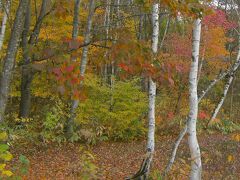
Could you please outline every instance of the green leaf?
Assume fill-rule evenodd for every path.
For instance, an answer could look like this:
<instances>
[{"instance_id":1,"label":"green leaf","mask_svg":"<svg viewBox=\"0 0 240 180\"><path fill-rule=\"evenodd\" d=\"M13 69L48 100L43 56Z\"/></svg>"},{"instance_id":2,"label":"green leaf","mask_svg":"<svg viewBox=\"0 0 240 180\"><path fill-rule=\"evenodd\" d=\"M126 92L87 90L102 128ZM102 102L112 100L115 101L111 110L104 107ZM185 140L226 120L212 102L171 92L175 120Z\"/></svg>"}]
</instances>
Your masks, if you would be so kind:
<instances>
[{"instance_id":1,"label":"green leaf","mask_svg":"<svg viewBox=\"0 0 240 180\"><path fill-rule=\"evenodd\" d=\"M20 170L22 175L26 175L28 173L28 169L26 168L21 168Z\"/></svg>"},{"instance_id":2,"label":"green leaf","mask_svg":"<svg viewBox=\"0 0 240 180\"><path fill-rule=\"evenodd\" d=\"M26 165L30 164L29 163L29 161L26 156L22 155L20 155L19 160L20 162Z\"/></svg>"},{"instance_id":3,"label":"green leaf","mask_svg":"<svg viewBox=\"0 0 240 180\"><path fill-rule=\"evenodd\" d=\"M3 153L1 152L6 152L9 148L10 147L6 144L0 144L0 152Z\"/></svg>"}]
</instances>

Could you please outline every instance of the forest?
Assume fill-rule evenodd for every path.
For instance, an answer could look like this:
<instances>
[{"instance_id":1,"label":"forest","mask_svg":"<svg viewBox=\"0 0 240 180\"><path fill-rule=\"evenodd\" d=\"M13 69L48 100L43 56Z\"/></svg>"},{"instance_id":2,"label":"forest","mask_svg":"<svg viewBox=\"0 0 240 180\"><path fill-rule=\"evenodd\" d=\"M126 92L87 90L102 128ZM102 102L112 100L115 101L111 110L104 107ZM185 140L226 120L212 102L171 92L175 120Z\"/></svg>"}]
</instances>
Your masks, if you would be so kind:
<instances>
[{"instance_id":1,"label":"forest","mask_svg":"<svg viewBox=\"0 0 240 180\"><path fill-rule=\"evenodd\" d=\"M240 176L240 58L240 0L0 0L0 179L27 180L67 179L94 180L165 180L170 179L182 180L186 179L195 180L238 180Z\"/></svg>"}]
</instances>

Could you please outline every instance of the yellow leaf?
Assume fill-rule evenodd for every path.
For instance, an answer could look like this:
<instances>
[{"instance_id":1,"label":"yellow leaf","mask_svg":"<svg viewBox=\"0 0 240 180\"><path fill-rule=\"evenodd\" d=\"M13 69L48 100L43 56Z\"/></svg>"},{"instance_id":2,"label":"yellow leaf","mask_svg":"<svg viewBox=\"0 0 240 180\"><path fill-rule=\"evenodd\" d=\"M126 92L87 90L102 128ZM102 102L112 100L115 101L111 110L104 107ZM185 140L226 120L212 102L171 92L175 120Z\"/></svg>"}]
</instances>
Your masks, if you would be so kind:
<instances>
[{"instance_id":1,"label":"yellow leaf","mask_svg":"<svg viewBox=\"0 0 240 180\"><path fill-rule=\"evenodd\" d=\"M6 171L2 171L2 175L5 175L9 177L13 175L13 173L11 171L7 170Z\"/></svg>"},{"instance_id":2,"label":"yellow leaf","mask_svg":"<svg viewBox=\"0 0 240 180\"><path fill-rule=\"evenodd\" d=\"M208 158L206 160L205 158L205 163L207 163L211 160Z\"/></svg>"},{"instance_id":3,"label":"yellow leaf","mask_svg":"<svg viewBox=\"0 0 240 180\"><path fill-rule=\"evenodd\" d=\"M240 134L238 134L234 136L233 140L238 141L236 142L240 142Z\"/></svg>"},{"instance_id":4,"label":"yellow leaf","mask_svg":"<svg viewBox=\"0 0 240 180\"><path fill-rule=\"evenodd\" d=\"M228 155L227 159L230 164L232 161L234 161L234 159L233 155Z\"/></svg>"},{"instance_id":5,"label":"yellow leaf","mask_svg":"<svg viewBox=\"0 0 240 180\"><path fill-rule=\"evenodd\" d=\"M1 132L0 135L0 139L1 141L5 141L8 137L6 132Z\"/></svg>"},{"instance_id":6,"label":"yellow leaf","mask_svg":"<svg viewBox=\"0 0 240 180\"><path fill-rule=\"evenodd\" d=\"M3 154L0 154L0 158L1 158L6 161L10 161L13 157L13 155L9 152L7 152Z\"/></svg>"},{"instance_id":7,"label":"yellow leaf","mask_svg":"<svg viewBox=\"0 0 240 180\"><path fill-rule=\"evenodd\" d=\"M0 171L3 171L6 165L7 164L0 164Z\"/></svg>"}]
</instances>

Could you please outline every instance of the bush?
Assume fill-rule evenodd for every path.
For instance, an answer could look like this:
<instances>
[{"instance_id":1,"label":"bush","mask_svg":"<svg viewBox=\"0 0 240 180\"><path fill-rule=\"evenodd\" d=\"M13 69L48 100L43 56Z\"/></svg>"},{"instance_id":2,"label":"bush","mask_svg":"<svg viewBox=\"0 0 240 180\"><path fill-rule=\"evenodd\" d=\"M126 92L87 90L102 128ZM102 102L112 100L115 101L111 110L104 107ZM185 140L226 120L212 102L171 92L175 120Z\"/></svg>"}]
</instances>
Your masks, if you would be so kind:
<instances>
[{"instance_id":1,"label":"bush","mask_svg":"<svg viewBox=\"0 0 240 180\"><path fill-rule=\"evenodd\" d=\"M29 165L29 160L25 157L26 156L20 155L18 161L13 164L10 167L10 161L12 161L13 157L13 156L9 150L10 148L9 143L7 143L8 139L8 135L5 131L1 130L0 135L0 179L4 178L5 179L9 179L10 176L12 180L13 179L22 179L20 178L28 173Z\"/></svg>"},{"instance_id":2,"label":"bush","mask_svg":"<svg viewBox=\"0 0 240 180\"><path fill-rule=\"evenodd\" d=\"M7 169L6 168L6 163L10 161L13 157L11 153L9 151L9 146L6 142L6 141L8 138L8 136L6 132L2 131L1 133L0 131L0 177L8 177L13 175L12 171L11 171Z\"/></svg>"},{"instance_id":3,"label":"bush","mask_svg":"<svg viewBox=\"0 0 240 180\"><path fill-rule=\"evenodd\" d=\"M217 130L225 134L227 134L235 132L239 132L240 130L240 124L237 124L229 120L223 119L224 120L220 120L220 122L215 123L210 126L210 129Z\"/></svg>"},{"instance_id":4,"label":"bush","mask_svg":"<svg viewBox=\"0 0 240 180\"><path fill-rule=\"evenodd\" d=\"M82 140L94 144L98 141L115 140L133 140L143 137L146 131L145 124L145 117L147 114L147 95L141 91L138 79L122 82L116 81L113 89L99 79L91 75L86 75L84 82L84 87L81 92L81 98L78 109L76 111L74 131L71 137L67 137L66 129L67 122L69 118L69 99L54 97L47 99L38 99L39 102L44 105L40 108L36 108L38 113L30 118L18 118L17 112L10 113L8 116L8 130L11 131L11 139L19 141L19 140L30 141L35 144L41 142L47 143L52 142L63 143L61 142L72 141L70 142ZM48 103L44 104L47 101Z\"/></svg>"},{"instance_id":5,"label":"bush","mask_svg":"<svg viewBox=\"0 0 240 180\"><path fill-rule=\"evenodd\" d=\"M81 102L77 111L76 123L80 126L80 136L85 136L92 139L105 140L109 139L116 140L130 140L142 137L145 133L144 123L143 119L144 115L147 110L147 98L145 94L141 92L140 88L137 84L138 80L129 81L123 82L116 82L113 92L111 88L106 85L101 83L99 79L91 77L85 79L85 84L86 92L88 92L87 99L83 102Z\"/></svg>"},{"instance_id":6,"label":"bush","mask_svg":"<svg viewBox=\"0 0 240 180\"><path fill-rule=\"evenodd\" d=\"M65 129L66 121L68 118L67 112L65 112L69 109L65 107L67 106L59 99L56 99L55 101L55 105L51 108L49 108L45 115L45 117L42 123L41 136L43 138L44 142L49 142L49 141L53 142L57 142L59 143L64 142L66 141L65 132L64 127Z\"/></svg>"}]
</instances>

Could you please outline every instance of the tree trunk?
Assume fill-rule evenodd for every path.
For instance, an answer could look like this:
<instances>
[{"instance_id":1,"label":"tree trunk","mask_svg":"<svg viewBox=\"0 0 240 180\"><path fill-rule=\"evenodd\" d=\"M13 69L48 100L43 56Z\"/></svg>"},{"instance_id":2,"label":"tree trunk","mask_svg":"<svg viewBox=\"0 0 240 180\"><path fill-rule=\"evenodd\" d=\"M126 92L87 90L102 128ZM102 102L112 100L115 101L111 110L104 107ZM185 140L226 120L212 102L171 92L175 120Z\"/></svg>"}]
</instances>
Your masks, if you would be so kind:
<instances>
[{"instance_id":1,"label":"tree trunk","mask_svg":"<svg viewBox=\"0 0 240 180\"><path fill-rule=\"evenodd\" d=\"M36 45L44 17L46 13L47 5L47 0L42 0L41 10L36 23L33 30L33 31L28 42L28 37L31 20L31 10L30 1L28 10L29 9L26 15L25 25L23 33L23 43L22 41L23 46L23 50L24 54L23 53L24 62L23 60L24 65L22 69L21 87L21 91L20 108L19 117L25 118L29 117L30 110L31 106L31 87L32 81L34 77L34 74L31 69L28 65L31 61L31 58L29 54L29 50L32 46Z\"/></svg>"},{"instance_id":2,"label":"tree trunk","mask_svg":"<svg viewBox=\"0 0 240 180\"><path fill-rule=\"evenodd\" d=\"M9 42L6 55L4 59L3 69L2 70L0 82L0 122L2 122L4 117L4 115L6 108L9 92L10 85L11 81L12 72L14 67L16 54L19 46L19 41L23 30L24 18L27 7L29 0L21 0L19 3L18 9L17 10L16 15Z\"/></svg>"},{"instance_id":3,"label":"tree trunk","mask_svg":"<svg viewBox=\"0 0 240 180\"><path fill-rule=\"evenodd\" d=\"M91 38L92 23L95 9L95 0L90 0L89 5L89 11L87 23L87 28L84 37L84 44L88 44L90 42ZM82 52L81 62L80 69L80 73L81 77L84 77L86 69L87 63L88 52L89 46L84 46ZM72 123L74 122L75 115L75 111L78 106L79 102L79 100L75 100L72 102L69 121ZM68 134L72 134L73 130L68 128ZM82 80L80 83L80 87L82 84Z\"/></svg>"},{"instance_id":4,"label":"tree trunk","mask_svg":"<svg viewBox=\"0 0 240 180\"><path fill-rule=\"evenodd\" d=\"M30 97L31 99L30 92L30 86L32 78L32 76L30 72L29 73L30 68L27 67L27 63L28 65L30 61L29 52L28 41L29 29L30 31L31 18L31 0L29 0L29 4L28 5L25 19L24 28L22 36L22 40L23 56L23 61L24 65L22 68L21 87L21 91L20 108L19 117L26 118L28 117L31 104L30 105L31 102Z\"/></svg>"},{"instance_id":5,"label":"tree trunk","mask_svg":"<svg viewBox=\"0 0 240 180\"><path fill-rule=\"evenodd\" d=\"M74 10L73 25L72 38L75 39L78 37L79 29L79 13L81 0L74 0Z\"/></svg>"},{"instance_id":6,"label":"tree trunk","mask_svg":"<svg viewBox=\"0 0 240 180\"><path fill-rule=\"evenodd\" d=\"M155 105L156 89L156 83L151 79L153 78L149 78L149 118L148 116L149 122L148 133L147 150L152 153L153 153L155 148L155 140L154 142L155 136Z\"/></svg>"},{"instance_id":7,"label":"tree trunk","mask_svg":"<svg viewBox=\"0 0 240 180\"><path fill-rule=\"evenodd\" d=\"M87 28L84 39L84 44L88 44L90 42L91 38L92 23L95 9L95 0L90 0L89 7L89 14L87 22ZM87 62L88 52L89 46L85 46L83 49L81 62L80 69L81 76L84 76L85 74Z\"/></svg>"},{"instance_id":8,"label":"tree trunk","mask_svg":"<svg viewBox=\"0 0 240 180\"><path fill-rule=\"evenodd\" d=\"M198 103L197 86L198 70L199 50L200 46L201 28L201 21L202 20L198 19L194 21L193 37L192 58L191 69L190 67L189 84L189 89L190 97L189 101L190 103L190 107L189 118L187 124L188 142L190 150L191 156L191 166L190 179L193 180L200 180L201 178L202 165L201 162L201 156L200 149L197 138L196 126L198 113Z\"/></svg>"},{"instance_id":9,"label":"tree trunk","mask_svg":"<svg viewBox=\"0 0 240 180\"><path fill-rule=\"evenodd\" d=\"M238 54L235 62L233 66L232 72L229 74L229 78L226 84L225 85L222 97L221 97L220 101L216 107L213 113L211 118L208 123L208 126L212 123L217 116L217 115L219 112L224 102L230 87L233 81L235 72L236 72L239 66L240 62L240 35L239 37L239 43Z\"/></svg>"},{"instance_id":10,"label":"tree trunk","mask_svg":"<svg viewBox=\"0 0 240 180\"><path fill-rule=\"evenodd\" d=\"M37 43L38 38L41 28L44 17L45 17L47 8L48 0L42 0L41 8L40 13L38 17L37 21L35 25L29 40L29 44L31 44L32 45Z\"/></svg>"},{"instance_id":11,"label":"tree trunk","mask_svg":"<svg viewBox=\"0 0 240 180\"><path fill-rule=\"evenodd\" d=\"M149 101L148 120L149 120L148 127L147 149L147 151L145 159L144 159L140 169L134 176L129 179L147 179L149 175L150 171L150 167L152 162L155 148L155 106L156 88L156 84L152 78L153 77L149 77ZM153 30L152 39L152 43L153 61L155 60L158 50L159 27L159 6L158 2L153 4L152 15L152 20Z\"/></svg>"},{"instance_id":12,"label":"tree trunk","mask_svg":"<svg viewBox=\"0 0 240 180\"><path fill-rule=\"evenodd\" d=\"M3 44L5 36L5 34L7 23L8 18L9 14L10 6L10 0L7 0L6 3L5 8L2 10L4 10L4 14L3 16L1 29L0 36L0 51L1 51Z\"/></svg>"},{"instance_id":13,"label":"tree trunk","mask_svg":"<svg viewBox=\"0 0 240 180\"><path fill-rule=\"evenodd\" d=\"M240 65L240 51L239 49L238 57L235 63L227 70L216 77L207 87L204 91L203 90L200 96L199 94L198 103L202 102L201 101L212 88L220 81L225 77L230 74L232 73L236 73L237 70ZM182 130L177 139L174 145L172 152L172 154L167 166L166 167L163 174L166 175L170 170L172 166L175 159L176 153L177 150L180 143L187 131L187 126L185 126ZM186 118L186 121L188 121L188 118Z\"/></svg>"},{"instance_id":14,"label":"tree trunk","mask_svg":"<svg viewBox=\"0 0 240 180\"><path fill-rule=\"evenodd\" d=\"M181 141L185 135L187 131L187 127L185 124L185 126L180 133L175 143L174 144L173 149L171 155L171 157L165 169L164 168L163 177L167 177L166 176L169 172L170 171L175 159L177 152L179 146Z\"/></svg>"},{"instance_id":15,"label":"tree trunk","mask_svg":"<svg viewBox=\"0 0 240 180\"><path fill-rule=\"evenodd\" d=\"M75 40L76 40L79 34L79 17L80 5L81 1L79 0L74 0L74 9L73 22L72 39ZM72 136L74 123L72 116L71 116L68 121L67 124L67 134L70 138L71 134ZM76 61L76 57L71 57L72 61ZM75 101L72 101L72 105L74 102Z\"/></svg>"},{"instance_id":16,"label":"tree trunk","mask_svg":"<svg viewBox=\"0 0 240 180\"><path fill-rule=\"evenodd\" d=\"M105 46L107 46L107 42L109 37L109 33L110 17L111 11L110 4L111 6L111 1L107 0L106 2L106 6L104 20L105 33L105 37L103 37L107 40L104 43ZM104 77L104 82L107 83L109 82L108 69L109 66L108 65L109 62L106 60L103 66L104 66L104 74L103 79ZM108 59L109 55L108 57L108 50L106 50L104 54L104 58L107 59Z\"/></svg>"},{"instance_id":17,"label":"tree trunk","mask_svg":"<svg viewBox=\"0 0 240 180\"><path fill-rule=\"evenodd\" d=\"M170 19L171 21L170 17L170 15L167 20L167 22L164 33L162 37L162 39L159 46L159 51L162 49L165 39L169 29L170 23Z\"/></svg>"},{"instance_id":18,"label":"tree trunk","mask_svg":"<svg viewBox=\"0 0 240 180\"><path fill-rule=\"evenodd\" d=\"M155 124L155 104L156 88L156 84L152 79L150 76L149 83L149 125L148 138L147 147L148 151L152 152L153 154L154 150L154 148L155 142L154 144ZM159 5L160 4L156 3L153 5L152 18L153 31L152 38L152 43L153 61L154 61L156 57L158 50L158 46L159 28Z\"/></svg>"}]
</instances>

